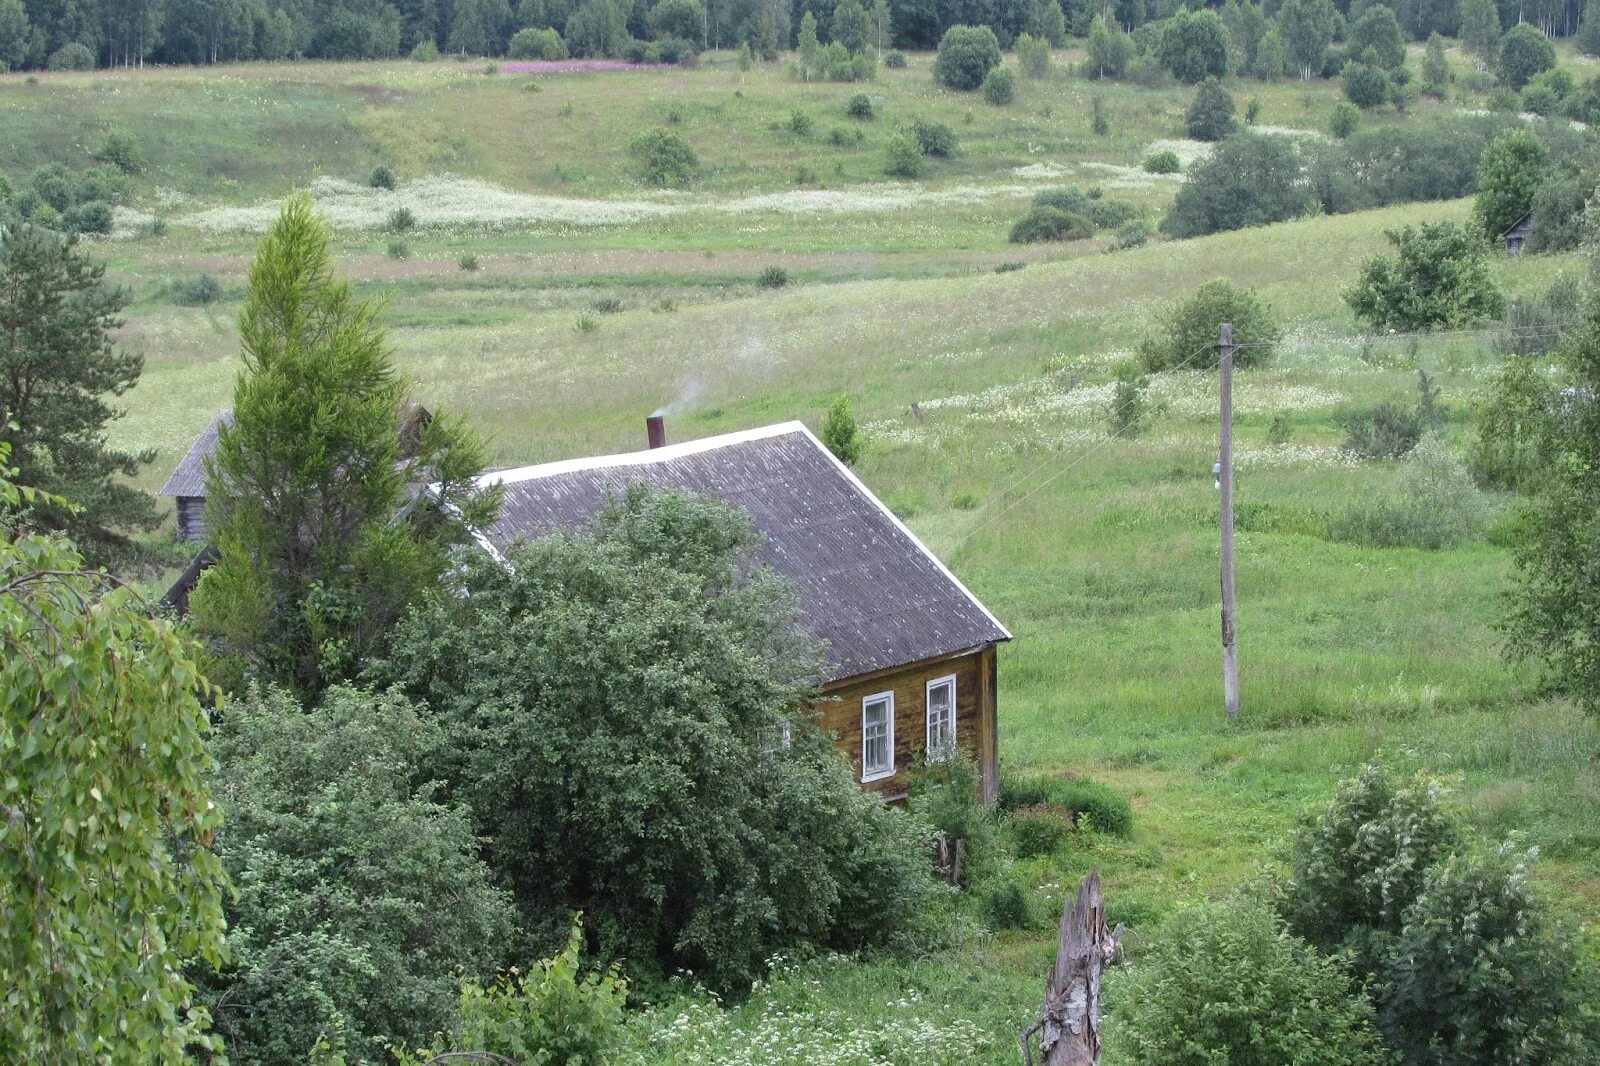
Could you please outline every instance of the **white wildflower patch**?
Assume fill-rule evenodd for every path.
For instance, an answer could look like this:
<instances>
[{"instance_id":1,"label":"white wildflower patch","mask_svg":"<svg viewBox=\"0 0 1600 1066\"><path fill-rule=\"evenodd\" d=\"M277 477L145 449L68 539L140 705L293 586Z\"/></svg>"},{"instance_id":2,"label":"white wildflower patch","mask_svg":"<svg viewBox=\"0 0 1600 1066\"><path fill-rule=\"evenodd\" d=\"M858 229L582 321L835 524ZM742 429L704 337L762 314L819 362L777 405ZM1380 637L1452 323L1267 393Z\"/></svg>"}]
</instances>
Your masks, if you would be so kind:
<instances>
[{"instance_id":1,"label":"white wildflower patch","mask_svg":"<svg viewBox=\"0 0 1600 1066\"><path fill-rule=\"evenodd\" d=\"M376 229L385 224L391 212L403 208L411 211L420 226L509 226L546 223L585 226L628 224L681 211L683 206L667 202L639 200L591 200L520 193L487 182L445 175L415 180L395 190L378 189L327 176L316 178L309 189L316 206L336 229ZM186 225L209 232L262 232L277 218L282 202L270 201L247 207L220 207L202 211L179 220Z\"/></svg>"},{"instance_id":2,"label":"white wildflower patch","mask_svg":"<svg viewBox=\"0 0 1600 1066\"><path fill-rule=\"evenodd\" d=\"M1020 185L958 186L931 188L913 184L881 183L845 189L805 189L750 196L721 203L720 210L736 214L766 212L785 214L839 214L888 212L928 206L961 206L985 200L1030 195L1033 189Z\"/></svg>"},{"instance_id":3,"label":"white wildflower patch","mask_svg":"<svg viewBox=\"0 0 1600 1066\"><path fill-rule=\"evenodd\" d=\"M1081 168L1106 176L1099 182L1107 189L1145 189L1153 187L1157 180L1169 181L1182 180L1181 175L1152 175L1137 167L1094 161L1080 163Z\"/></svg>"},{"instance_id":4,"label":"white wildflower patch","mask_svg":"<svg viewBox=\"0 0 1600 1066\"><path fill-rule=\"evenodd\" d=\"M1234 463L1241 470L1263 470L1296 468L1312 466L1350 468L1358 466L1363 462L1360 455L1335 447L1290 442L1274 446L1234 445Z\"/></svg>"},{"instance_id":5,"label":"white wildflower patch","mask_svg":"<svg viewBox=\"0 0 1600 1066\"><path fill-rule=\"evenodd\" d=\"M1250 127L1253 132L1270 135L1282 136L1299 139L1322 141L1327 141L1331 139L1326 133L1316 130L1292 127L1271 125L1258 125Z\"/></svg>"},{"instance_id":6,"label":"white wildflower patch","mask_svg":"<svg viewBox=\"0 0 1600 1066\"><path fill-rule=\"evenodd\" d=\"M138 235L141 230L154 222L156 216L152 213L120 205L112 210L112 228L110 234L111 239L127 239Z\"/></svg>"}]
</instances>

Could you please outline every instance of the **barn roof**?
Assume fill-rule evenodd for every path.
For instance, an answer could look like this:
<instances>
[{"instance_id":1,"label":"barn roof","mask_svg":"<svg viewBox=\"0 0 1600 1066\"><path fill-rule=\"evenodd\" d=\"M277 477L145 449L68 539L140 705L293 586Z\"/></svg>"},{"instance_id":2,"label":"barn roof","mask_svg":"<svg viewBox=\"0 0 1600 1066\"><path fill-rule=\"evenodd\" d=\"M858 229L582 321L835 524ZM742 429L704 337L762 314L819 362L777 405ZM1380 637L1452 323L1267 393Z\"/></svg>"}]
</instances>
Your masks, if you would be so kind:
<instances>
[{"instance_id":1,"label":"barn roof","mask_svg":"<svg viewBox=\"0 0 1600 1066\"><path fill-rule=\"evenodd\" d=\"M219 426L225 421L231 421L232 409L223 409L210 420L160 491L159 495L173 497L204 497L206 493L206 480L205 459L216 447Z\"/></svg>"},{"instance_id":2,"label":"barn roof","mask_svg":"<svg viewBox=\"0 0 1600 1066\"><path fill-rule=\"evenodd\" d=\"M872 492L801 423L791 422L647 451L530 466L482 475L482 484L502 483L506 494L498 520L484 534L484 546L500 557L518 539L534 539L560 528L582 525L608 500L635 483L708 495L745 509L764 536L761 558L798 588L802 629L826 643L832 681L954 654L1010 639L1011 634Z\"/></svg>"}]
</instances>

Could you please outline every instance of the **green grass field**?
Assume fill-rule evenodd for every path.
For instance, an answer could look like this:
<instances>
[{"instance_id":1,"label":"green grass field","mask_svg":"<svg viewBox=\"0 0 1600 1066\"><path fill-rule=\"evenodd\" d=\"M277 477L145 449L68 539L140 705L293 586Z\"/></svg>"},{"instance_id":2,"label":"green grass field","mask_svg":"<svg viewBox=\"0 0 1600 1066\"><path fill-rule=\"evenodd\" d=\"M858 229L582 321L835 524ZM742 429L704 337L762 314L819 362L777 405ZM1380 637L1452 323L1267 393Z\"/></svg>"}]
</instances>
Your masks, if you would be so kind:
<instances>
[{"instance_id":1,"label":"green grass field","mask_svg":"<svg viewBox=\"0 0 1600 1066\"><path fill-rule=\"evenodd\" d=\"M1447 551L1360 548L1296 530L1295 515L1333 513L1394 480L1394 464L1351 461L1338 450L1348 410L1413 396L1418 367L1441 384L1453 443L1464 445L1479 388L1498 358L1488 333L1364 340L1338 294L1394 225L1467 215L1468 202L1418 204L1106 253L1103 240L1015 248L1006 232L1038 188L1094 184L1159 216L1178 184L1137 170L1149 145L1179 138L1190 89L1091 83L1066 72L1067 52L1049 80L1025 83L1008 109L934 88L925 56L867 86L796 84L779 68L740 73L725 54L697 69L546 76L483 73L483 64L291 65L0 78L0 168L16 180L44 161L81 165L110 129L131 135L149 155L121 237L94 246L133 297L120 340L147 360L114 439L160 451L140 482L155 488L231 390L238 365L235 317L259 222L288 191L314 182L336 215L340 269L382 300L399 361L425 403L465 411L490 435L497 465L641 448L644 415L665 404L676 440L799 417L815 425L829 400L845 391L870 438L860 474L1017 634L1000 655L1002 765L1092 776L1133 796L1136 832L1023 864L1041 911L1055 910L1092 866L1104 871L1112 918L1145 929L1178 901L1228 889L1272 862L1293 821L1369 757L1449 774L1484 832L1520 832L1543 850L1540 875L1560 907L1586 923L1600 915L1600 738L1592 721L1534 694L1533 678L1505 664L1494 625L1509 563L1504 520L1483 540ZM1054 936L1042 925L1031 933L968 933L926 960L824 961L780 974L736 1012L686 1006L683 1043L645 1036L671 1024L683 1005L669 1004L638 1022L641 1061L740 1061L729 1049L769 1040L772 1062L1015 1062L1015 1035L1036 1008ZM1157 376L1146 433L1114 439L1106 421L1112 378L1159 309L1216 276L1258 288L1290 333L1276 361L1238 375L1239 625L1243 712L1231 725L1222 715L1218 618L1215 378L1192 370ZM635 132L668 123L700 152L701 176L691 190L661 194L638 186L624 147ZM963 151L917 184L882 177L882 145L894 125L919 116L950 123ZM1338 86L1234 84L1237 99L1260 98L1260 124L1321 135ZM1587 266L1575 256L1495 261L1505 289L1528 294ZM424 186L419 228L394 239L368 222ZM222 280L224 299L203 309L175 305L171 285L204 272ZM355 188L381 162L412 182L392 197ZM1369 121L1419 123L1478 102L1452 99ZM900 1035L856 1057L818 1058L865 1033ZM858 90L873 96L879 119L849 120L844 102ZM1089 132L1091 96L1104 96L1113 131ZM757 287L767 266L789 270L786 288ZM815 121L806 138L786 128L797 108ZM1266 440L1275 417L1292 429L1287 445Z\"/></svg>"}]
</instances>

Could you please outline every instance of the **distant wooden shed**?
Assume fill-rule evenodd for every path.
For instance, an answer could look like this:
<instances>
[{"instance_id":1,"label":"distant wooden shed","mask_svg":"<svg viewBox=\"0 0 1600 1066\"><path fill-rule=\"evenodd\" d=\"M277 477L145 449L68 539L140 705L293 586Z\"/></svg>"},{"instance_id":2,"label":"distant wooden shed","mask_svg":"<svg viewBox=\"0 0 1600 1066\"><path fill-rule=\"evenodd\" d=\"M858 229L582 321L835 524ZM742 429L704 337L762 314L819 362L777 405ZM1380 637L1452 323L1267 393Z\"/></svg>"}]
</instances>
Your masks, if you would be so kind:
<instances>
[{"instance_id":1,"label":"distant wooden shed","mask_svg":"<svg viewBox=\"0 0 1600 1066\"><path fill-rule=\"evenodd\" d=\"M802 424L793 422L631 453L550 463L484 474L481 481L503 485L506 496L499 517L480 543L499 559L517 542L585 524L600 507L635 483L711 496L745 510L765 538L760 558L797 587L801 628L824 645L827 664L819 719L854 765L861 784L894 800L906 794L908 772L921 755L957 747L971 754L980 768L985 800L992 803L998 792L996 646L1012 635L932 552ZM652 439L663 439L658 422Z\"/></svg>"},{"instance_id":2,"label":"distant wooden shed","mask_svg":"<svg viewBox=\"0 0 1600 1066\"><path fill-rule=\"evenodd\" d=\"M231 409L223 409L211 419L175 469L158 494L175 500L176 518L175 536L179 541L198 542L204 540L204 512L206 488L206 458L216 449L219 427L233 419Z\"/></svg>"},{"instance_id":3,"label":"distant wooden shed","mask_svg":"<svg viewBox=\"0 0 1600 1066\"><path fill-rule=\"evenodd\" d=\"M1508 229L1501 236L1505 249L1509 254L1518 255L1523 253L1525 242L1534 234L1535 226L1532 211L1525 213Z\"/></svg>"}]
</instances>

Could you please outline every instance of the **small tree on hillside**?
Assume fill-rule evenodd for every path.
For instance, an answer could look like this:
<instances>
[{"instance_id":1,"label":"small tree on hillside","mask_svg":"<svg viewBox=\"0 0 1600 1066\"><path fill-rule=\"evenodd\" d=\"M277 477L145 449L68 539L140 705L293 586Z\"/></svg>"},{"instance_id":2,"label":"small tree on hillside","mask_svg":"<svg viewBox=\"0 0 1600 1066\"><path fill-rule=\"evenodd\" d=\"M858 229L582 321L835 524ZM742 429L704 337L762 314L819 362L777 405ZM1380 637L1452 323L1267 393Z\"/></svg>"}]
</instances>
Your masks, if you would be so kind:
<instances>
[{"instance_id":1,"label":"small tree on hillside","mask_svg":"<svg viewBox=\"0 0 1600 1066\"><path fill-rule=\"evenodd\" d=\"M1337 13L1330 0L1286 0L1279 13L1279 29L1290 64L1299 71L1301 79L1308 81L1320 74L1333 38L1335 21Z\"/></svg>"},{"instance_id":2,"label":"small tree on hillside","mask_svg":"<svg viewBox=\"0 0 1600 1066\"><path fill-rule=\"evenodd\" d=\"M1494 0L1461 0L1459 38L1476 59L1480 70L1490 63L1497 63L1501 34L1500 14Z\"/></svg>"},{"instance_id":3,"label":"small tree on hillside","mask_svg":"<svg viewBox=\"0 0 1600 1066\"><path fill-rule=\"evenodd\" d=\"M847 465L854 465L859 459L863 443L846 395L842 394L830 404L822 423L820 437L822 441L834 455Z\"/></svg>"},{"instance_id":4,"label":"small tree on hillside","mask_svg":"<svg viewBox=\"0 0 1600 1066\"><path fill-rule=\"evenodd\" d=\"M1300 154L1290 138L1241 132L1222 141L1205 160L1193 165L1161 227L1166 233L1182 238L1288 220L1311 210L1316 200L1302 179Z\"/></svg>"},{"instance_id":5,"label":"small tree on hillside","mask_svg":"<svg viewBox=\"0 0 1600 1066\"><path fill-rule=\"evenodd\" d=\"M1219 141L1233 131L1235 107L1232 97L1215 78L1208 78L1199 88L1186 116L1186 129L1191 138L1203 141Z\"/></svg>"},{"instance_id":6,"label":"small tree on hillside","mask_svg":"<svg viewBox=\"0 0 1600 1066\"><path fill-rule=\"evenodd\" d=\"M68 539L26 530L13 521L18 512L42 502L36 492L13 484L6 442L0 441L0 690L0 972L5 978L4 1009L0 1009L0 1060L17 1063L184 1062L193 1051L210 1047L207 1014L192 1005L188 968L199 957L216 964L224 950L222 904L226 880L210 847L222 817L210 798L203 736L208 722L200 701L210 690L196 668L194 648L128 593L90 572Z\"/></svg>"},{"instance_id":7,"label":"small tree on hillside","mask_svg":"<svg viewBox=\"0 0 1600 1066\"><path fill-rule=\"evenodd\" d=\"M1529 24L1520 24L1507 31L1500 44L1499 57L1499 74L1511 89L1520 90L1539 73L1556 66L1555 46L1538 30Z\"/></svg>"},{"instance_id":8,"label":"small tree on hillside","mask_svg":"<svg viewBox=\"0 0 1600 1066\"><path fill-rule=\"evenodd\" d=\"M1492 239L1504 233L1531 209L1534 197L1544 180L1548 167L1549 153L1543 142L1529 130L1518 128L1501 133L1484 152L1477 171L1478 190L1474 206L1474 212L1486 235Z\"/></svg>"},{"instance_id":9,"label":"small tree on hillside","mask_svg":"<svg viewBox=\"0 0 1600 1066\"><path fill-rule=\"evenodd\" d=\"M858 0L841 0L835 9L831 27L832 39L841 44L853 55L864 51L872 41L872 27L869 14Z\"/></svg>"},{"instance_id":10,"label":"small tree on hillside","mask_svg":"<svg viewBox=\"0 0 1600 1066\"><path fill-rule=\"evenodd\" d=\"M1014 44L1020 70L1025 78L1036 80L1045 77L1049 72L1051 61L1050 44L1042 38L1037 38L1027 33L1022 33Z\"/></svg>"},{"instance_id":11,"label":"small tree on hillside","mask_svg":"<svg viewBox=\"0 0 1600 1066\"><path fill-rule=\"evenodd\" d=\"M1355 315L1374 329L1419 330L1460 327L1499 317L1504 308L1504 298L1489 277L1486 242L1479 228L1443 220L1387 231L1387 238L1396 246L1396 258L1373 257L1364 264L1355 283L1343 295Z\"/></svg>"},{"instance_id":12,"label":"small tree on hillside","mask_svg":"<svg viewBox=\"0 0 1600 1066\"><path fill-rule=\"evenodd\" d=\"M1253 76L1264 81L1273 82L1282 78L1285 73L1286 56L1282 38L1277 27L1273 26L1265 34L1257 46L1254 60L1249 72Z\"/></svg>"},{"instance_id":13,"label":"small tree on hillside","mask_svg":"<svg viewBox=\"0 0 1600 1066\"><path fill-rule=\"evenodd\" d=\"M934 67L935 78L948 88L965 91L977 89L989 71L1002 63L1002 56L998 41L992 29L987 26L952 26L941 38Z\"/></svg>"},{"instance_id":14,"label":"small tree on hillside","mask_svg":"<svg viewBox=\"0 0 1600 1066\"><path fill-rule=\"evenodd\" d=\"M1353 57L1363 58L1386 70L1392 71L1400 69L1404 64L1406 54L1404 37L1393 10L1381 3L1366 8L1348 29L1346 38L1348 53Z\"/></svg>"},{"instance_id":15,"label":"small tree on hillside","mask_svg":"<svg viewBox=\"0 0 1600 1066\"><path fill-rule=\"evenodd\" d=\"M801 72L804 77L811 78L817 67L821 49L818 33L818 24L815 14L808 10L802 17L796 34L796 49L799 55Z\"/></svg>"},{"instance_id":16,"label":"small tree on hillside","mask_svg":"<svg viewBox=\"0 0 1600 1066\"><path fill-rule=\"evenodd\" d=\"M109 446L106 426L121 414L108 401L126 394L138 382L144 362L140 356L115 350L110 338L126 296L104 284L104 267L87 259L73 239L26 223L10 228L0 226L0 441L8 444L21 481L71 501L71 509L40 502L30 509L29 523L68 534L93 566L128 561L135 553L128 534L153 528L159 519L151 495L125 482L154 457L152 452L125 452Z\"/></svg>"},{"instance_id":17,"label":"small tree on hillside","mask_svg":"<svg viewBox=\"0 0 1600 1066\"><path fill-rule=\"evenodd\" d=\"M1190 11L1182 7L1166 24L1156 56L1162 65L1182 82L1197 83L1211 77L1220 78L1228 72L1228 33L1220 18L1211 10Z\"/></svg>"},{"instance_id":18,"label":"small tree on hillside","mask_svg":"<svg viewBox=\"0 0 1600 1066\"><path fill-rule=\"evenodd\" d=\"M1140 360L1147 371L1158 372L1176 369L1205 369L1219 366L1220 324L1231 323L1237 348L1233 365L1244 368L1261 365L1272 359L1283 332L1275 313L1252 290L1237 286L1224 278L1205 283L1189 297L1172 305L1159 315L1155 328L1144 338L1139 347Z\"/></svg>"},{"instance_id":19,"label":"small tree on hillside","mask_svg":"<svg viewBox=\"0 0 1600 1066\"><path fill-rule=\"evenodd\" d=\"M1428 38L1421 67L1422 86L1424 91L1434 96L1443 97L1452 78L1445 50L1443 38L1436 32L1432 32Z\"/></svg>"},{"instance_id":20,"label":"small tree on hillside","mask_svg":"<svg viewBox=\"0 0 1600 1066\"><path fill-rule=\"evenodd\" d=\"M395 373L376 305L355 300L347 284L333 277L329 249L331 231L304 195L289 200L259 246L239 323L245 364L235 389L232 423L222 425L207 475L207 526L215 535L220 558L201 580L192 600L193 622L215 652L244 676L262 676L310 693L356 672L410 605L437 584L451 548L493 519L499 493L478 491L474 479L484 464L482 444L455 419L437 416L424 428L404 464L400 434L408 387ZM436 503L407 492L407 482L436 485Z\"/></svg>"},{"instance_id":21,"label":"small tree on hillside","mask_svg":"<svg viewBox=\"0 0 1600 1066\"><path fill-rule=\"evenodd\" d=\"M1123 75L1134 52L1133 42L1115 22L1108 21L1104 15L1098 15L1091 24L1087 45L1086 71L1094 78L1117 78Z\"/></svg>"}]
</instances>

